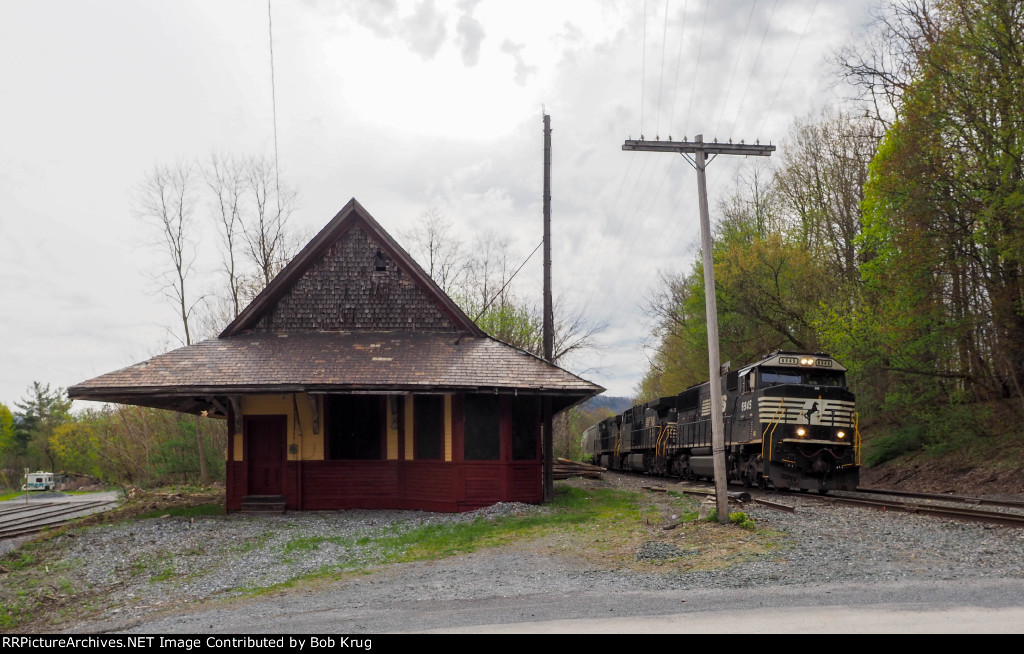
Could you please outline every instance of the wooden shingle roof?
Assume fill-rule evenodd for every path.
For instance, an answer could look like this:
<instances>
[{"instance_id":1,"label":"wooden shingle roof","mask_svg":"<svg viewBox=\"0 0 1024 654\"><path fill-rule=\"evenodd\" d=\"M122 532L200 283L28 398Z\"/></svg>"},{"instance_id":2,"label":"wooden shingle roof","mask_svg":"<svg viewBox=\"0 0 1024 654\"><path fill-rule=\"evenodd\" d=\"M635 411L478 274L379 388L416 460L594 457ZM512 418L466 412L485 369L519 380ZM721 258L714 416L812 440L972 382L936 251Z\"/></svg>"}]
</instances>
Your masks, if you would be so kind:
<instances>
[{"instance_id":1,"label":"wooden shingle roof","mask_svg":"<svg viewBox=\"0 0 1024 654\"><path fill-rule=\"evenodd\" d=\"M289 263L268 285L221 333L222 338L250 330L308 330L411 329L415 331L463 331L482 337L483 332L357 201L353 198Z\"/></svg>"},{"instance_id":2,"label":"wooden shingle roof","mask_svg":"<svg viewBox=\"0 0 1024 654\"><path fill-rule=\"evenodd\" d=\"M353 198L217 338L184 347L70 387L67 394L73 399L115 402L195 412L209 409L213 398L247 394L287 392L334 393L354 392L395 393L510 392L552 396L557 411L605 390L539 358L485 335Z\"/></svg>"},{"instance_id":3,"label":"wooden shingle roof","mask_svg":"<svg viewBox=\"0 0 1024 654\"><path fill-rule=\"evenodd\" d=\"M70 397L137 404L149 396L216 396L284 392L510 392L558 396L575 401L599 393L603 389L533 355L490 338L447 333L377 332L304 332L285 334L252 333L233 337L216 338L159 355L147 361L91 379L69 389Z\"/></svg>"}]
</instances>

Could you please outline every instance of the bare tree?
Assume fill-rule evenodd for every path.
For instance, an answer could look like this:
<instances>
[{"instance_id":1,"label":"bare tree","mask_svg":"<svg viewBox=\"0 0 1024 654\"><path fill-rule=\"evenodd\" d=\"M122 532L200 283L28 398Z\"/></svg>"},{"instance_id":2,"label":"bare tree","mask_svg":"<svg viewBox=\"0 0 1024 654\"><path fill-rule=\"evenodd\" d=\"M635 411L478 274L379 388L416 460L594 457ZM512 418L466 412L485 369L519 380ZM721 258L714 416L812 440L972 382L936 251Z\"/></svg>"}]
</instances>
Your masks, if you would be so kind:
<instances>
[{"instance_id":1,"label":"bare tree","mask_svg":"<svg viewBox=\"0 0 1024 654\"><path fill-rule=\"evenodd\" d=\"M297 204L297 193L280 185L274 162L265 156L255 156L246 161L244 178L249 204L242 226L242 232L247 248L247 253L262 277L263 286L267 285L288 260L290 256L286 227L289 219Z\"/></svg>"},{"instance_id":2,"label":"bare tree","mask_svg":"<svg viewBox=\"0 0 1024 654\"><path fill-rule=\"evenodd\" d=\"M192 239L192 231L195 227L194 214L197 201L194 187L199 183L195 164L184 159L172 165L155 165L153 170L136 189L133 199L136 215L158 226L160 234L160 244L168 256L172 270L163 275L165 293L179 311L183 329L185 346L192 344L191 320L196 306L202 301L202 297L192 301L190 295L196 252ZM200 465L201 480L205 483L208 477L203 437L197 415L195 429Z\"/></svg>"},{"instance_id":3,"label":"bare tree","mask_svg":"<svg viewBox=\"0 0 1024 654\"><path fill-rule=\"evenodd\" d=\"M467 258L462 249L462 243L455 234L450 220L435 206L425 210L420 214L414 227L403 236L410 245L414 257L425 264L428 273L446 294L452 294L456 287L465 280L468 263Z\"/></svg>"},{"instance_id":4,"label":"bare tree","mask_svg":"<svg viewBox=\"0 0 1024 654\"><path fill-rule=\"evenodd\" d=\"M244 171L237 158L221 154L212 153L203 172L205 182L211 193L211 207L223 246L222 261L228 280L229 297L234 317L240 312L240 271L236 256L236 251L241 238L244 186L245 180Z\"/></svg>"},{"instance_id":5,"label":"bare tree","mask_svg":"<svg viewBox=\"0 0 1024 654\"><path fill-rule=\"evenodd\" d=\"M855 45L846 46L837 51L832 58L839 78L850 84L854 90L854 101L864 107L864 115L880 122L885 129L891 126L906 91L919 74L924 53L939 39L940 23L936 0L895 0L876 11L872 31Z\"/></svg>"},{"instance_id":6,"label":"bare tree","mask_svg":"<svg viewBox=\"0 0 1024 654\"><path fill-rule=\"evenodd\" d=\"M490 230L478 235L473 240L472 254L466 254L451 222L435 207L421 212L414 228L402 236L409 242L411 252L423 262L432 278L485 332L504 342L540 356L543 352L543 316L537 308L514 291L511 283L524 262L512 252L508 239ZM590 324L582 310L570 311L562 298L557 298L554 308L555 318L554 361L563 364L574 355L593 348L595 336L605 328L605 324Z\"/></svg>"},{"instance_id":7,"label":"bare tree","mask_svg":"<svg viewBox=\"0 0 1024 654\"><path fill-rule=\"evenodd\" d=\"M155 225L159 231L158 245L166 254L171 269L160 276L163 282L162 291L174 305L179 315L184 333L183 343L187 345L192 343L190 323L194 310L203 298L193 299L191 295L191 279L195 272L196 249L193 242L194 214L197 201L194 186L198 180L192 162L181 160L172 165L157 165L135 189L132 199L133 207L137 216Z\"/></svg>"},{"instance_id":8,"label":"bare tree","mask_svg":"<svg viewBox=\"0 0 1024 654\"><path fill-rule=\"evenodd\" d=\"M563 366L576 355L595 348L595 337L607 328L607 322L593 323L586 317L584 309L569 310L564 300L561 296L555 300L553 309L554 317L554 344L552 361Z\"/></svg>"}]
</instances>

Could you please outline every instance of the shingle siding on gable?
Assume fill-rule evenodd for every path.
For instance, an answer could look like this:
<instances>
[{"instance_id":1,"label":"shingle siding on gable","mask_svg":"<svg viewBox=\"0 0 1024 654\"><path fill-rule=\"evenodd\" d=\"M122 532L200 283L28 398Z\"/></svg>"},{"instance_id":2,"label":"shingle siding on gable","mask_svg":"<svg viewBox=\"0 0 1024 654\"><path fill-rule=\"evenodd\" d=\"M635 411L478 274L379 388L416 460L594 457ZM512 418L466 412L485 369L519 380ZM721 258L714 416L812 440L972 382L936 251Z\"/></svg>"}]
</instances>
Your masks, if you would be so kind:
<instances>
[{"instance_id":1,"label":"shingle siding on gable","mask_svg":"<svg viewBox=\"0 0 1024 654\"><path fill-rule=\"evenodd\" d=\"M361 330L458 331L454 324L407 274L385 255L385 271L376 270L375 260L379 251L386 252L358 225L354 225L324 253L323 257L306 271L272 309L262 316L255 327L255 331L269 332L286 331L357 331Z\"/></svg>"}]
</instances>

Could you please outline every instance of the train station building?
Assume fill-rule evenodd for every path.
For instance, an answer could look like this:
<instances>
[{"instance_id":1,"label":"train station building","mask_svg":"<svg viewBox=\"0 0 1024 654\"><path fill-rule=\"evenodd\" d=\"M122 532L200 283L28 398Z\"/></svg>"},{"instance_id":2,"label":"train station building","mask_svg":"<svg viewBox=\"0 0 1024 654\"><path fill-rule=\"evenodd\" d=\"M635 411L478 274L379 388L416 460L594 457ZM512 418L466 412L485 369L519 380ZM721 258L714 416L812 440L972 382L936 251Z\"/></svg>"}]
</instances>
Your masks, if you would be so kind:
<instances>
[{"instance_id":1,"label":"train station building","mask_svg":"<svg viewBox=\"0 0 1024 654\"><path fill-rule=\"evenodd\" d=\"M233 512L269 502L290 510L381 508L464 511L503 501L538 503L543 500L541 406L549 398L556 413L602 392L602 388L546 361L488 336L464 313L359 203L352 199L219 336L80 383L67 390L72 399L139 405L223 418L228 425L226 509Z\"/></svg>"}]
</instances>

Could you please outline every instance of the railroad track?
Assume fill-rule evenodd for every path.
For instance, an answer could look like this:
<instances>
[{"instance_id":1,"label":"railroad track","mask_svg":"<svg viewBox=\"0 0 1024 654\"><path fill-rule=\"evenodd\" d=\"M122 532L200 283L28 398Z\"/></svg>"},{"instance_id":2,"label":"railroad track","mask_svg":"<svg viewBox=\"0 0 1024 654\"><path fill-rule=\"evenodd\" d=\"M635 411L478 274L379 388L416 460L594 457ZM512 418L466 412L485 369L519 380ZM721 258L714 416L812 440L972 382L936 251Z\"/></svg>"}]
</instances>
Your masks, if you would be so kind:
<instances>
[{"instance_id":1,"label":"railroad track","mask_svg":"<svg viewBox=\"0 0 1024 654\"><path fill-rule=\"evenodd\" d=\"M112 500L102 500L86 501L57 500L53 501L34 501L23 504L9 505L0 508L0 539L14 538L39 532L45 529L63 524L73 519L111 508L119 502Z\"/></svg>"},{"instance_id":2,"label":"railroad track","mask_svg":"<svg viewBox=\"0 0 1024 654\"><path fill-rule=\"evenodd\" d=\"M800 495L813 500L835 504L871 508L887 511L891 510L956 520L960 520L1020 528L1024 528L1024 502L981 497L922 493L881 489L859 488L852 492L833 492L827 495ZM978 508L985 505L992 508Z\"/></svg>"},{"instance_id":3,"label":"railroad track","mask_svg":"<svg viewBox=\"0 0 1024 654\"><path fill-rule=\"evenodd\" d=\"M857 488L856 493L883 495L940 501L958 502L963 504L985 506L996 506L1010 508L1016 508L1024 510L1024 501L1018 500L1006 500L974 496L965 496L942 493L922 493L918 492L871 488Z\"/></svg>"},{"instance_id":4,"label":"railroad track","mask_svg":"<svg viewBox=\"0 0 1024 654\"><path fill-rule=\"evenodd\" d=\"M752 501L768 508L792 512L795 508L782 503L780 499L800 497L805 500L888 511L897 511L950 519L1020 528L1024 528L1024 501L961 495L926 493L870 488L859 488L855 491L830 491L827 495L794 491L746 491L742 493L735 491L740 487L733 485L729 493L730 498L742 501ZM677 488L676 490L701 495L714 494L714 485L710 483L691 482L688 489Z\"/></svg>"}]
</instances>

